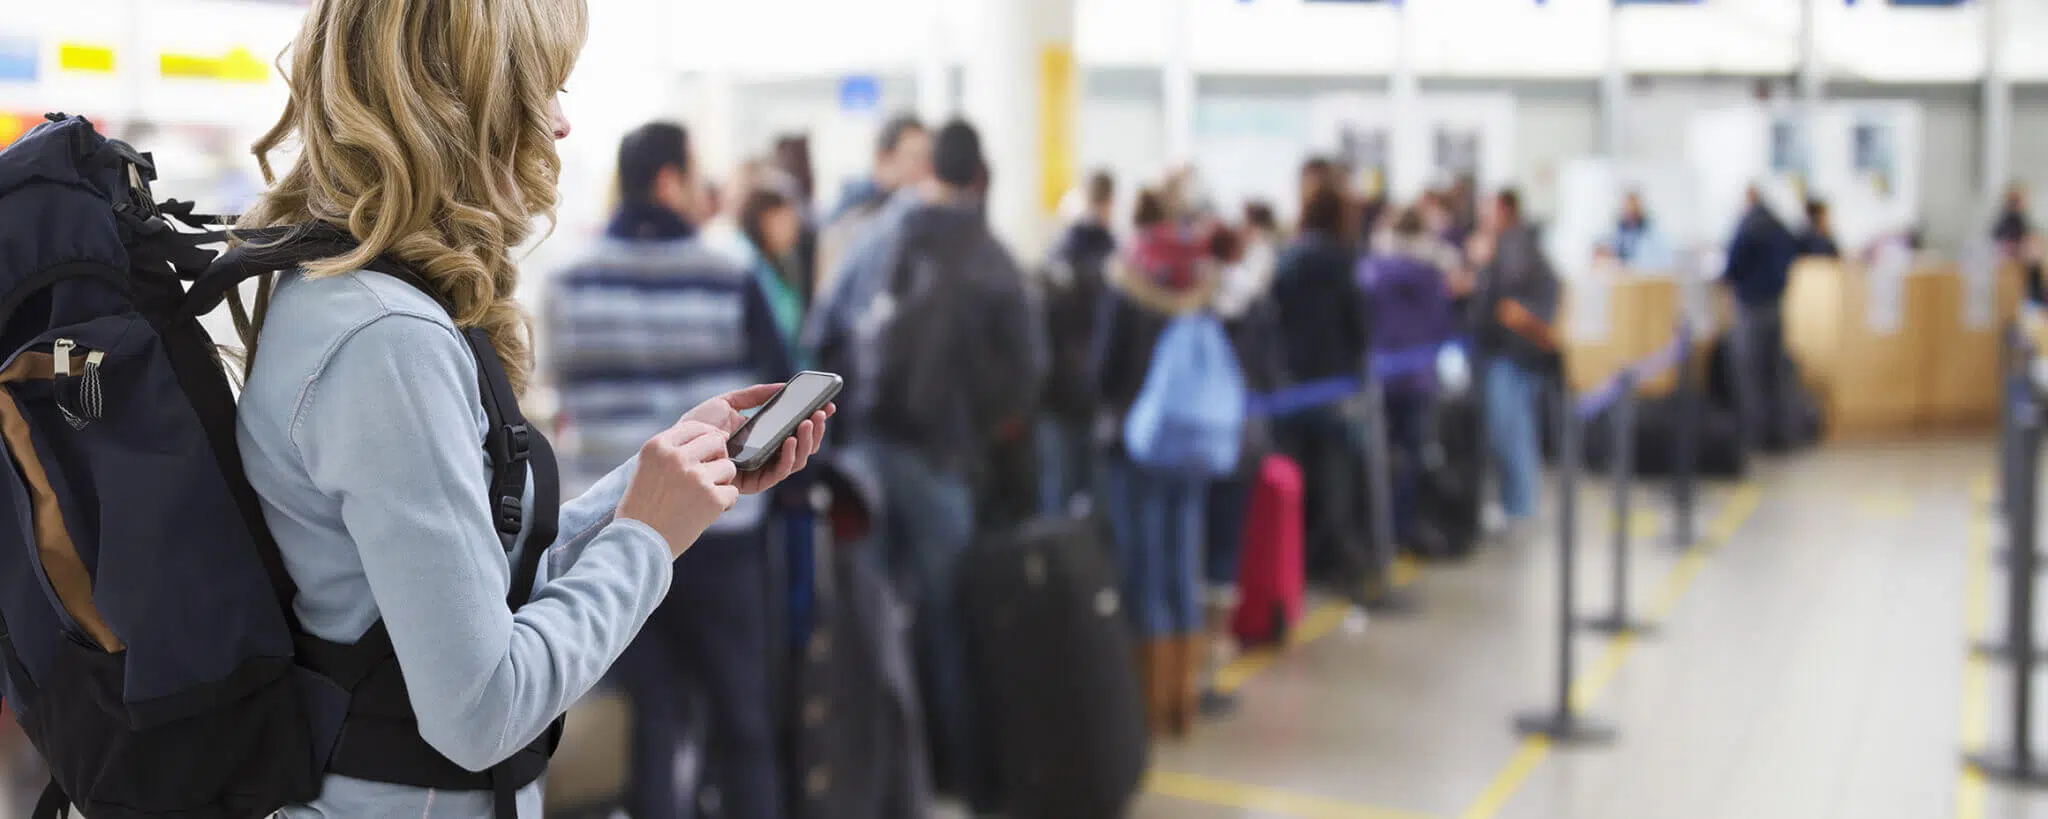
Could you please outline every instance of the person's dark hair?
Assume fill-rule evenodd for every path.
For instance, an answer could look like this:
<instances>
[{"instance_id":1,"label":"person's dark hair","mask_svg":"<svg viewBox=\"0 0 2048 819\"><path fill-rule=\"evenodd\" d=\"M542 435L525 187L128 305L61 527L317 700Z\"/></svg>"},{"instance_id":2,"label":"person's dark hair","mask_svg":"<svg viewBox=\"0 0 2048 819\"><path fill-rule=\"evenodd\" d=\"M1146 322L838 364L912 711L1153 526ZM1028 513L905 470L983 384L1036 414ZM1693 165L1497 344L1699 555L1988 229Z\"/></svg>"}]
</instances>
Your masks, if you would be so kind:
<instances>
[{"instance_id":1,"label":"person's dark hair","mask_svg":"<svg viewBox=\"0 0 2048 819\"><path fill-rule=\"evenodd\" d=\"M1805 212L1810 222L1816 222L1828 215L1829 207L1826 201L1816 198L1809 198L1805 204Z\"/></svg>"},{"instance_id":2,"label":"person's dark hair","mask_svg":"<svg viewBox=\"0 0 2048 819\"><path fill-rule=\"evenodd\" d=\"M794 193L800 200L809 201L812 196L814 180L812 160L808 136L803 134L789 134L776 138L773 151L775 165L791 177L796 187Z\"/></svg>"},{"instance_id":3,"label":"person's dark hair","mask_svg":"<svg viewBox=\"0 0 2048 819\"><path fill-rule=\"evenodd\" d=\"M980 137L974 127L961 120L954 120L942 127L934 137L933 150L933 167L936 177L942 182L955 188L972 188L986 179L985 166Z\"/></svg>"},{"instance_id":4,"label":"person's dark hair","mask_svg":"<svg viewBox=\"0 0 2048 819\"><path fill-rule=\"evenodd\" d=\"M651 202L656 178L664 168L673 167L686 174L692 168L688 134L683 125L667 122L657 122L644 125L627 134L622 140L619 148L617 169L621 198L626 204L643 205Z\"/></svg>"},{"instance_id":5,"label":"person's dark hair","mask_svg":"<svg viewBox=\"0 0 2048 819\"><path fill-rule=\"evenodd\" d=\"M1257 230L1270 232L1278 229L1277 219L1271 205L1263 200L1253 200L1246 204L1244 210L1244 221L1250 227Z\"/></svg>"},{"instance_id":6,"label":"person's dark hair","mask_svg":"<svg viewBox=\"0 0 2048 819\"><path fill-rule=\"evenodd\" d=\"M742 232L771 264L779 268L782 260L772 257L772 250L767 243L764 224L766 216L773 211L795 205L790 196L779 185L761 184L748 191L739 215L739 222Z\"/></svg>"},{"instance_id":7,"label":"person's dark hair","mask_svg":"<svg viewBox=\"0 0 2048 819\"><path fill-rule=\"evenodd\" d=\"M1420 206L1412 206L1399 208L1392 221L1391 228L1394 234L1401 237L1412 237L1424 234L1427 230L1427 223Z\"/></svg>"},{"instance_id":8,"label":"person's dark hair","mask_svg":"<svg viewBox=\"0 0 2048 819\"><path fill-rule=\"evenodd\" d=\"M1513 188L1504 188L1496 194L1496 203L1511 216L1519 218L1523 215L1521 198L1519 192Z\"/></svg>"},{"instance_id":9,"label":"person's dark hair","mask_svg":"<svg viewBox=\"0 0 2048 819\"><path fill-rule=\"evenodd\" d=\"M1335 190L1325 187L1320 187L1309 192L1302 206L1299 228L1304 232L1313 231L1332 236L1345 236L1346 208L1343 197Z\"/></svg>"},{"instance_id":10,"label":"person's dark hair","mask_svg":"<svg viewBox=\"0 0 2048 819\"><path fill-rule=\"evenodd\" d=\"M900 113L889 119L883 126L878 135L876 147L877 156L885 157L892 155L897 151L905 137L911 134L925 132L926 127L918 117L909 113Z\"/></svg>"},{"instance_id":11,"label":"person's dark hair","mask_svg":"<svg viewBox=\"0 0 2048 819\"><path fill-rule=\"evenodd\" d=\"M1213 259L1224 262L1234 262L1239 260L1242 256L1246 243L1238 231L1225 227L1219 227L1210 234L1208 245L1209 254Z\"/></svg>"},{"instance_id":12,"label":"person's dark hair","mask_svg":"<svg viewBox=\"0 0 2048 819\"><path fill-rule=\"evenodd\" d=\"M1134 204L1133 225L1141 230L1167 221L1170 215L1163 194L1155 188L1148 187L1139 190Z\"/></svg>"},{"instance_id":13,"label":"person's dark hair","mask_svg":"<svg viewBox=\"0 0 2048 819\"><path fill-rule=\"evenodd\" d=\"M1092 206L1100 206L1109 204L1114 200L1115 192L1115 183L1113 175L1108 170L1098 170L1091 173L1086 181L1085 188L1086 202Z\"/></svg>"}]
</instances>

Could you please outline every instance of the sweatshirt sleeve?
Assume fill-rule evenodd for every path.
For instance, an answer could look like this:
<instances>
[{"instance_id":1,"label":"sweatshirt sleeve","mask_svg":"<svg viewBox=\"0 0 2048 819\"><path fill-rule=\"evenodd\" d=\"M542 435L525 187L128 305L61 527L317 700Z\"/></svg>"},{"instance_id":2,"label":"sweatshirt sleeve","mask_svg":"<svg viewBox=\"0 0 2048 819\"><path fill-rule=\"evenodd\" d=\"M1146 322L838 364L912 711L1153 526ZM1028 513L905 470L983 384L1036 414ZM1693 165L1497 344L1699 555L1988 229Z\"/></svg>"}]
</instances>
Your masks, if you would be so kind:
<instances>
[{"instance_id":1,"label":"sweatshirt sleeve","mask_svg":"<svg viewBox=\"0 0 2048 819\"><path fill-rule=\"evenodd\" d=\"M355 544L379 614L388 629L424 739L448 758L471 771L488 768L528 744L600 678L666 594L672 574L667 544L655 531L636 521L613 521L611 511L633 468L623 466L577 503L565 506L562 545L574 545L575 559L515 614L504 604L511 571L486 504L487 468L475 418L480 395L468 349L451 328L422 317L392 313L369 322L343 341L308 384L295 416L293 436L316 487L340 500L342 522Z\"/></svg>"}]
</instances>

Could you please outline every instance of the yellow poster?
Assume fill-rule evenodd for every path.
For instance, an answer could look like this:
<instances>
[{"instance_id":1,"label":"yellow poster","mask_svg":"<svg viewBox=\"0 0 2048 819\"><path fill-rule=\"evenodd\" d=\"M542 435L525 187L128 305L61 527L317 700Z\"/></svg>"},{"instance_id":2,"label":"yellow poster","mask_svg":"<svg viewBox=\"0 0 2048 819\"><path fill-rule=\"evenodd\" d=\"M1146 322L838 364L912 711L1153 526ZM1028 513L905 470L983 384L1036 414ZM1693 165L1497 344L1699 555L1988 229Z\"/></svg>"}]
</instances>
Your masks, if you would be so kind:
<instances>
[{"instance_id":1,"label":"yellow poster","mask_svg":"<svg viewBox=\"0 0 2048 819\"><path fill-rule=\"evenodd\" d=\"M1076 142L1077 105L1077 80L1072 47L1066 44L1055 44L1042 47L1040 58L1040 126L1039 149L1041 160L1041 203L1045 213L1054 213L1077 176Z\"/></svg>"}]
</instances>

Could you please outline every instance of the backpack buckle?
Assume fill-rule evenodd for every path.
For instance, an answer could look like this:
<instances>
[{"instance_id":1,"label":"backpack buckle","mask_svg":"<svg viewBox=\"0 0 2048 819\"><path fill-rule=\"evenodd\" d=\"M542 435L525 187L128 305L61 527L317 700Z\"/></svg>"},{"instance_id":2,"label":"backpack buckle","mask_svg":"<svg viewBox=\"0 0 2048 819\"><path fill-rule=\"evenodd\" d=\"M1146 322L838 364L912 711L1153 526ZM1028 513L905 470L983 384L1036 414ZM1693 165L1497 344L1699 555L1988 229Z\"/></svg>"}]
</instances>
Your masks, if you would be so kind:
<instances>
[{"instance_id":1,"label":"backpack buckle","mask_svg":"<svg viewBox=\"0 0 2048 819\"><path fill-rule=\"evenodd\" d=\"M501 496L496 505L495 526L500 533L510 536L517 536L523 527L525 511L521 497Z\"/></svg>"},{"instance_id":2,"label":"backpack buckle","mask_svg":"<svg viewBox=\"0 0 2048 819\"><path fill-rule=\"evenodd\" d=\"M512 465L525 463L529 459L531 448L531 430L526 423L502 425L487 441L488 452L494 464Z\"/></svg>"}]
</instances>

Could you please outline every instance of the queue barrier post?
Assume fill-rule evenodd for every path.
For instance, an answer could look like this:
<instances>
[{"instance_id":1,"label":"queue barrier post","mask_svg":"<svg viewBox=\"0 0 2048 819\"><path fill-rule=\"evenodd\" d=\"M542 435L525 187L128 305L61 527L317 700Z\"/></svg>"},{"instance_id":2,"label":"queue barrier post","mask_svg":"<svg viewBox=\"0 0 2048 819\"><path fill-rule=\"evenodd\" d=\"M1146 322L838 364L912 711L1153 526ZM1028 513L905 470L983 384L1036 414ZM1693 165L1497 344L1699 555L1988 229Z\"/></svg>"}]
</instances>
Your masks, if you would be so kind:
<instances>
[{"instance_id":1,"label":"queue barrier post","mask_svg":"<svg viewBox=\"0 0 2048 819\"><path fill-rule=\"evenodd\" d=\"M1559 606L1556 631L1558 654L1555 702L1548 710L1519 714L1513 721L1514 730L1521 736L1540 736L1560 745L1597 745L1612 742L1615 729L1577 713L1572 702L1574 671L1574 627L1575 611L1578 478L1583 457L1582 426L1569 388L1561 385L1556 388L1559 450L1557 477L1557 510L1559 565Z\"/></svg>"},{"instance_id":2,"label":"queue barrier post","mask_svg":"<svg viewBox=\"0 0 2048 819\"><path fill-rule=\"evenodd\" d=\"M1610 611L1604 615L1588 619L1584 624L1588 630L1611 636L1648 634L1652 629L1648 624L1631 618L1628 603L1629 594L1632 509L1636 429L1638 375L1632 370L1625 370L1618 377L1618 393L1609 411L1610 461L1612 536Z\"/></svg>"},{"instance_id":3,"label":"queue barrier post","mask_svg":"<svg viewBox=\"0 0 2048 819\"><path fill-rule=\"evenodd\" d=\"M2007 547L1999 556L2011 579L2031 578L2041 565L2031 537L2024 544L2018 535L2021 515L2034 513L2036 505L2026 489L2038 483L2028 469L2028 422L2038 426L2038 405L2026 363L2033 357L2016 329L2008 326L2001 345L2000 428L1997 464L1997 508L2007 525ZM2042 663L2045 653L2031 643L2031 609L2024 611L2009 605L2005 635L1976 642L1971 649L1976 656L1989 660L2027 666ZM2017 601L2020 595L2008 594L2009 601Z\"/></svg>"},{"instance_id":4,"label":"queue barrier post","mask_svg":"<svg viewBox=\"0 0 2048 819\"><path fill-rule=\"evenodd\" d=\"M2008 636L2016 657L2031 658L2034 654L2033 616L2034 578L2038 529L2038 479L2042 439L2041 400L2037 389L2030 383L2020 392L2024 398L2010 406L2011 448L2005 509L2013 564L2008 574ZM2031 747L2033 670L2032 662L2014 662L2009 665L2012 674L2010 746L1967 755L1965 762L1992 780L2033 787L2048 787L2048 769L2035 758Z\"/></svg>"},{"instance_id":5,"label":"queue barrier post","mask_svg":"<svg viewBox=\"0 0 2048 819\"><path fill-rule=\"evenodd\" d=\"M1673 397L1673 402L1677 412L1671 484L1671 544L1681 551L1691 549L1697 542L1696 518L1697 460L1703 416L1703 395L1696 382L1697 372L1692 363L1693 334L1689 322L1682 321L1679 330L1677 373Z\"/></svg>"},{"instance_id":6,"label":"queue barrier post","mask_svg":"<svg viewBox=\"0 0 2048 819\"><path fill-rule=\"evenodd\" d=\"M1363 379L1363 407L1365 434L1364 449L1366 504L1370 519L1369 535L1373 551L1371 558L1376 575L1366 592L1362 606L1370 613L1386 616L1403 616L1418 613L1421 607L1420 600L1410 588L1394 583L1394 572L1398 551L1393 523L1392 472L1383 389L1379 379L1369 363Z\"/></svg>"}]
</instances>

